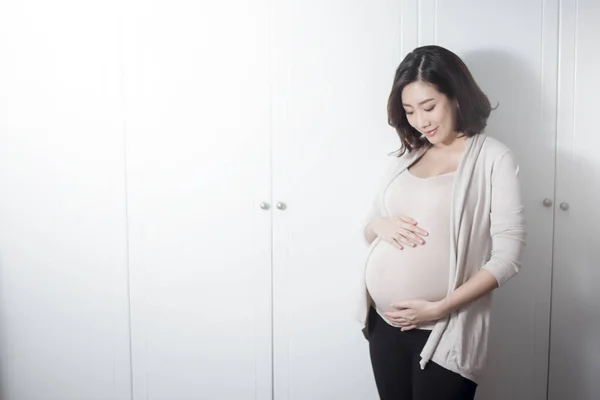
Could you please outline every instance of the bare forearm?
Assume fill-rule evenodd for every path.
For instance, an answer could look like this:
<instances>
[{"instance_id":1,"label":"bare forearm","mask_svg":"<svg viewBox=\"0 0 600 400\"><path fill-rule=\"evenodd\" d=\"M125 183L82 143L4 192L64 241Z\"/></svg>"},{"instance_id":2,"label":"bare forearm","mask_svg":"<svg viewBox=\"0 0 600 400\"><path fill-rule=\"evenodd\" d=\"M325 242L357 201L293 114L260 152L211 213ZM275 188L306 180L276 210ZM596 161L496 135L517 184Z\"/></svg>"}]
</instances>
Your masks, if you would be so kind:
<instances>
[{"instance_id":1,"label":"bare forearm","mask_svg":"<svg viewBox=\"0 0 600 400\"><path fill-rule=\"evenodd\" d=\"M455 290L439 303L443 310L443 314L446 315L459 309L465 305L474 301L498 287L497 281L494 275L485 269L482 269L465 283Z\"/></svg>"}]
</instances>

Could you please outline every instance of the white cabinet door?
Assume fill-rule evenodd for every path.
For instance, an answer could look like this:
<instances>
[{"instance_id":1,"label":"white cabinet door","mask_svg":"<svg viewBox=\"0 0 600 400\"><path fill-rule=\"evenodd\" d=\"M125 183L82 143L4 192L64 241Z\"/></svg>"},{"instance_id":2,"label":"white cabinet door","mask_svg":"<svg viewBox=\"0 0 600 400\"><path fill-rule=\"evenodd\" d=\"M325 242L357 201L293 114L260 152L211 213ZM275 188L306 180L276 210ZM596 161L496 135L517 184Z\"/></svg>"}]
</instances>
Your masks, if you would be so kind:
<instances>
[{"instance_id":1,"label":"white cabinet door","mask_svg":"<svg viewBox=\"0 0 600 400\"><path fill-rule=\"evenodd\" d=\"M0 2L0 357L0 399L9 400L130 400L129 333L127 283L124 153L120 63L118 59L118 2L110 0L102 2L24 0Z\"/></svg>"},{"instance_id":2,"label":"white cabinet door","mask_svg":"<svg viewBox=\"0 0 600 400\"><path fill-rule=\"evenodd\" d=\"M127 4L125 54L127 158L132 340L134 399L173 400L271 400L271 258L270 254L271 210L261 210L260 203L270 201L269 9L267 1L243 0L220 2L130 0Z\"/></svg>"},{"instance_id":3,"label":"white cabinet door","mask_svg":"<svg viewBox=\"0 0 600 400\"><path fill-rule=\"evenodd\" d=\"M598 133L598 94L600 90L600 58L597 41L599 34L600 4L592 0L563 1L561 17L560 95L559 100L556 211L552 301L550 369L549 378L549 400L571 399L584 400L597 399L600 388L600 295L598 288L600 280L600 210L600 160L597 153L600 148L600 137Z\"/></svg>"},{"instance_id":4,"label":"white cabinet door","mask_svg":"<svg viewBox=\"0 0 600 400\"><path fill-rule=\"evenodd\" d=\"M544 206L544 198L553 199L554 182L558 28L559 1L542 0L525 2L517 0L497 2L470 0L447 2L430 0L405 1L404 18L418 21L415 34L404 34L403 50L407 51L416 45L437 44L449 48L461 56L494 106L498 105L488 121L487 133L505 143L515 152L520 165L520 173L528 226L528 240L521 273L495 293L488 365L476 398L490 400L518 399L541 400L546 398L552 244L553 208Z\"/></svg>"},{"instance_id":5,"label":"white cabinet door","mask_svg":"<svg viewBox=\"0 0 600 400\"><path fill-rule=\"evenodd\" d=\"M288 207L274 212L274 395L277 400L373 399L377 397L368 356L368 346L352 316L355 299L351 296L359 269L364 265L366 247L362 238L362 221L369 209L387 155L399 142L387 124L386 105L395 69L399 61L400 13L399 2L392 0L366 2L361 0L341 1L283 0L275 3L273 63L274 83L274 154L273 161L274 201L282 201Z\"/></svg>"}]
</instances>

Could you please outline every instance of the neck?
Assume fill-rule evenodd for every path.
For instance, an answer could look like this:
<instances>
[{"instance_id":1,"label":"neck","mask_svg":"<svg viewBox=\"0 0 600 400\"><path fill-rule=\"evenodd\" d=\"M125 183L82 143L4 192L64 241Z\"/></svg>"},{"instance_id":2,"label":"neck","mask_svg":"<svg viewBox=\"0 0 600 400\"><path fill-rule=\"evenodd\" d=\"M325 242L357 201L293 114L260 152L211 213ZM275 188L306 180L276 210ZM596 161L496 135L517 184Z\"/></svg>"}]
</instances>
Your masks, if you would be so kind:
<instances>
[{"instance_id":1,"label":"neck","mask_svg":"<svg viewBox=\"0 0 600 400\"><path fill-rule=\"evenodd\" d=\"M432 147L439 150L452 150L458 148L462 148L462 147L466 141L467 136L461 133L456 133L446 140L446 141L435 144Z\"/></svg>"}]
</instances>

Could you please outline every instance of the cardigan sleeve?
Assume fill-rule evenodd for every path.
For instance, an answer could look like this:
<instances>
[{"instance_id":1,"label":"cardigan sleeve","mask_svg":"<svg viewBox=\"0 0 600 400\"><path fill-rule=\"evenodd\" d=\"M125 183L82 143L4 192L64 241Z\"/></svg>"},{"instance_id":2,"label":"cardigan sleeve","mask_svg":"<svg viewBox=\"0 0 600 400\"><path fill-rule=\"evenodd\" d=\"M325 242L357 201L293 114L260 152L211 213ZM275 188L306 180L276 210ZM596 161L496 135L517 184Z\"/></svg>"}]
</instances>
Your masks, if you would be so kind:
<instances>
[{"instance_id":1,"label":"cardigan sleeve","mask_svg":"<svg viewBox=\"0 0 600 400\"><path fill-rule=\"evenodd\" d=\"M380 208L380 196L378 193L373 200L371 208L364 220L364 225L366 228L366 225L377 218L383 217Z\"/></svg>"},{"instance_id":2,"label":"cardigan sleeve","mask_svg":"<svg viewBox=\"0 0 600 400\"><path fill-rule=\"evenodd\" d=\"M364 230L368 224L377 218L380 218L382 215L380 208L381 195L378 192L374 197L372 203L371 208L368 213L364 216L362 227L363 227L362 234L363 240L365 244L369 244L365 236Z\"/></svg>"},{"instance_id":3,"label":"cardigan sleeve","mask_svg":"<svg viewBox=\"0 0 600 400\"><path fill-rule=\"evenodd\" d=\"M383 197L387 186L398 171L402 158L400 159L396 158L390 158L383 166L382 178L378 180L376 192L374 194L370 209L363 218L363 225L362 223L363 230L362 235L365 243L368 244L364 235L364 229L372 221L383 216L382 210L381 208L383 204Z\"/></svg>"},{"instance_id":4,"label":"cardigan sleeve","mask_svg":"<svg viewBox=\"0 0 600 400\"><path fill-rule=\"evenodd\" d=\"M519 167L512 151L507 151L494 163L491 182L491 195L490 230L492 241L492 247L491 256L488 262L484 264L482 268L486 269L492 273L500 286L520 271L523 250L525 246L526 232L526 225L524 217L524 206L522 201L520 183L518 177Z\"/></svg>"}]
</instances>

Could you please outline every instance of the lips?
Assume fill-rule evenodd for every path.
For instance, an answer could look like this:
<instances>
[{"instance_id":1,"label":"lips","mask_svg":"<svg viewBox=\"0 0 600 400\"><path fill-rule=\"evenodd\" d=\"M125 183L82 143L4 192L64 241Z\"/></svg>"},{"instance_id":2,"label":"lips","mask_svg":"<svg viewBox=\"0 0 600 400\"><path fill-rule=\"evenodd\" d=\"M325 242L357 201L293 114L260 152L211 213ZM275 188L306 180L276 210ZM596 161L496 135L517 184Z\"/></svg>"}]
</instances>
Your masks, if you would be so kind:
<instances>
[{"instance_id":1,"label":"lips","mask_svg":"<svg viewBox=\"0 0 600 400\"><path fill-rule=\"evenodd\" d=\"M437 128L433 129L434 130L424 132L424 135L429 136L433 136L436 132L438 128Z\"/></svg>"}]
</instances>

